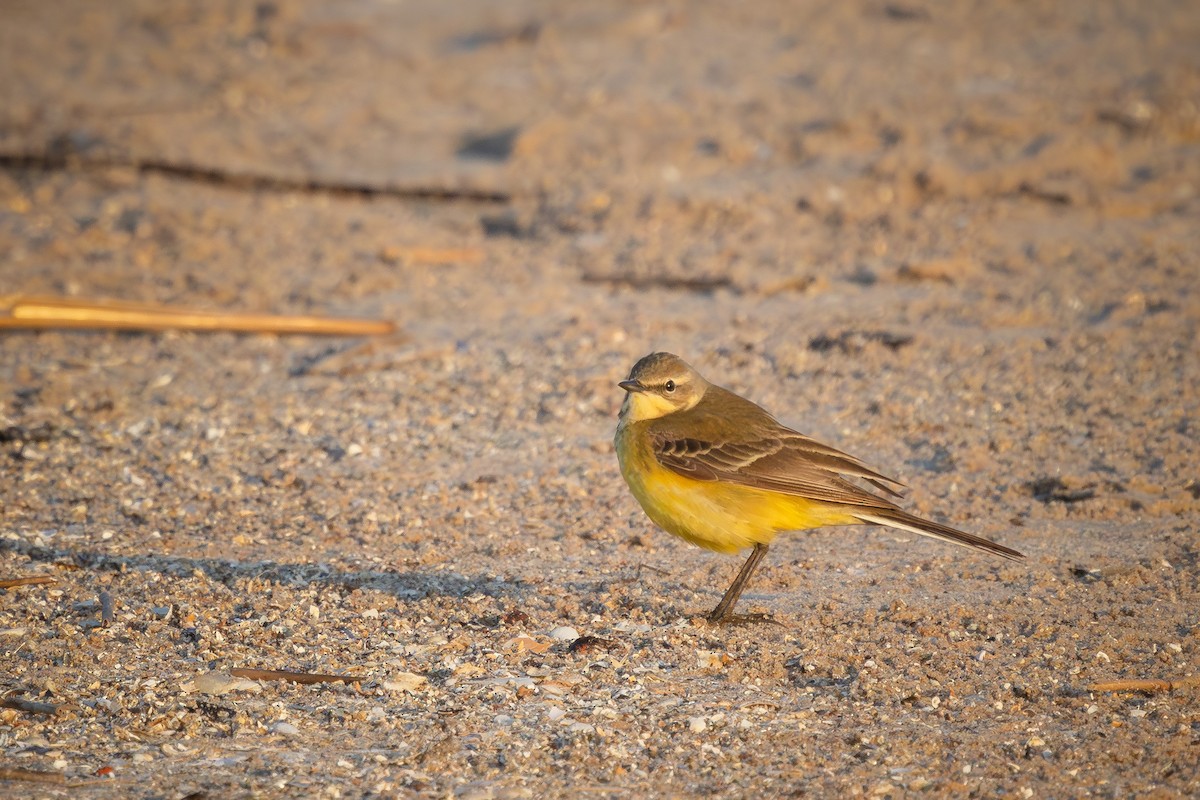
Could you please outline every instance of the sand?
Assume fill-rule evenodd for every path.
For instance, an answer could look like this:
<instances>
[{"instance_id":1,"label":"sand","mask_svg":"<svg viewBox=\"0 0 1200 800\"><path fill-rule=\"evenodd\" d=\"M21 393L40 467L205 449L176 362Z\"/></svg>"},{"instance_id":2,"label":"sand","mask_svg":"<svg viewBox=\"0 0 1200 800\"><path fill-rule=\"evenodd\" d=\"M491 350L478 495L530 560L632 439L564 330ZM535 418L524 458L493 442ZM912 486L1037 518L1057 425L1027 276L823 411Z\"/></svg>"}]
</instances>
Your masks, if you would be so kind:
<instances>
[{"instance_id":1,"label":"sand","mask_svg":"<svg viewBox=\"0 0 1200 800\"><path fill-rule=\"evenodd\" d=\"M0 293L102 296L204 308L396 319L403 333L374 340L227 334L5 331L0 337L0 580L46 575L54 580L0 591L0 780L6 796L156 797L820 797L1173 797L1200 793L1200 706L1198 696L1200 317L1200 7L1193 3L898 4L465 2L460 4L192 3L8 3L0 42ZM611 443L622 378L640 355L670 349L803 431L859 456L909 485L906 507L1025 551L1021 565L873 527L781 535L741 603L781 624L714 628L703 622L742 560L701 551L652 528L620 480ZM308 684L238 676L244 668L334 673L352 681ZM1097 691L1101 681L1156 680L1142 691Z\"/></svg>"}]
</instances>

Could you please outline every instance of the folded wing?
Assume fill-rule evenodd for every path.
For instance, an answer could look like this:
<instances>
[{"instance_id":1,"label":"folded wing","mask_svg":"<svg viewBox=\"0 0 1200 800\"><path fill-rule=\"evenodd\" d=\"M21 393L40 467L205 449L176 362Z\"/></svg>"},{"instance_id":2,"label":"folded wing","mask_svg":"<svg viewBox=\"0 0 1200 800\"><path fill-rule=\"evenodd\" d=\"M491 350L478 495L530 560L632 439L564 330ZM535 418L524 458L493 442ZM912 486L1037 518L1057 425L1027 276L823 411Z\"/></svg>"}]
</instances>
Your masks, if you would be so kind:
<instances>
[{"instance_id":1,"label":"folded wing","mask_svg":"<svg viewBox=\"0 0 1200 800\"><path fill-rule=\"evenodd\" d=\"M891 502L853 483L850 479L862 479L891 497L901 496L893 487L902 487L901 483L868 467L858 459L790 430L782 429L755 441L727 442L673 437L662 432L654 437L655 454L659 463L678 474L698 480L719 480L828 502L882 508L896 508Z\"/></svg>"},{"instance_id":2,"label":"folded wing","mask_svg":"<svg viewBox=\"0 0 1200 800\"><path fill-rule=\"evenodd\" d=\"M748 442L707 441L701 439L677 437L661 432L653 436L654 455L662 466L682 476L702 481L722 481L849 507L846 511L863 523L883 525L1018 560L1024 558L1020 552L975 535L912 515L889 500L853 483L852 479L861 479L892 497L901 496L891 486L902 487L899 482L873 470L857 459L796 432L782 428L770 435Z\"/></svg>"}]
</instances>

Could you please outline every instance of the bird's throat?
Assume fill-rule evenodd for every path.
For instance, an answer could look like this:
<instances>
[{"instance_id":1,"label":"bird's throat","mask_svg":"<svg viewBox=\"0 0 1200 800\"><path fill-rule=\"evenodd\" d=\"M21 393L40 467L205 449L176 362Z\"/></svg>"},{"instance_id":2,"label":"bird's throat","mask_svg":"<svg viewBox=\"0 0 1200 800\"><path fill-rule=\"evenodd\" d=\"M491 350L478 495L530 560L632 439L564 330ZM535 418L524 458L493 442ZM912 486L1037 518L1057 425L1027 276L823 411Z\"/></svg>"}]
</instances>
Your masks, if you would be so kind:
<instances>
[{"instance_id":1,"label":"bird's throat","mask_svg":"<svg viewBox=\"0 0 1200 800\"><path fill-rule=\"evenodd\" d=\"M656 419L679 410L678 405L656 393L650 392L631 392L626 397L622 405L620 418L627 423L641 422Z\"/></svg>"}]
</instances>

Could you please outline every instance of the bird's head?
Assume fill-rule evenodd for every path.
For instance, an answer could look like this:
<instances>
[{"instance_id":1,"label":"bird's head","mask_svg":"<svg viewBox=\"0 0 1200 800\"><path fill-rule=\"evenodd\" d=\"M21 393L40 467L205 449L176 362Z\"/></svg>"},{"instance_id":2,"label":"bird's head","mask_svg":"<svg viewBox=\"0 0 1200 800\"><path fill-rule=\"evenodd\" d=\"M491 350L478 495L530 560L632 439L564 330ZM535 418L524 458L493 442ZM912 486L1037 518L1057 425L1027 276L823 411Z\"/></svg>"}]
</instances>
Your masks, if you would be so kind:
<instances>
[{"instance_id":1,"label":"bird's head","mask_svg":"<svg viewBox=\"0 0 1200 800\"><path fill-rule=\"evenodd\" d=\"M622 406L621 416L628 421L635 422L653 419L692 408L700 401L710 384L689 365L679 357L669 353L658 352L645 356L634 365L627 379L618 383L628 394Z\"/></svg>"}]
</instances>

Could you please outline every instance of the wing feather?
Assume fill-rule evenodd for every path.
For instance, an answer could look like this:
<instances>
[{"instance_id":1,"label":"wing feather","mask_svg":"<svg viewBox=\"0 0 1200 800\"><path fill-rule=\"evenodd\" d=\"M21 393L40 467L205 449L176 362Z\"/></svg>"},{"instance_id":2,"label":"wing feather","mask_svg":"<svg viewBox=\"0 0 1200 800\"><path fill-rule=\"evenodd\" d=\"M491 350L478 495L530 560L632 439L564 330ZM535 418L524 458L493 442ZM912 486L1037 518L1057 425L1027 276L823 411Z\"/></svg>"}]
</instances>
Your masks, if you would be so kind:
<instances>
[{"instance_id":1,"label":"wing feather","mask_svg":"<svg viewBox=\"0 0 1200 800\"><path fill-rule=\"evenodd\" d=\"M767 411L719 387L711 386L707 390L723 399L722 403L654 420L648 431L655 458L666 469L697 481L721 481L850 507L848 512L863 523L883 525L998 554L1014 560L1025 558L1020 552L969 533L912 515L892 502L904 484L871 468L858 459L779 424ZM730 441L729 430L759 430L754 439ZM862 481L887 495L878 495L854 481Z\"/></svg>"},{"instance_id":2,"label":"wing feather","mask_svg":"<svg viewBox=\"0 0 1200 800\"><path fill-rule=\"evenodd\" d=\"M880 508L895 508L891 502L853 483L850 479L862 479L895 498L901 495L891 487L903 484L868 467L857 459L796 432L781 427L768 435L753 441L709 441L687 437L678 438L661 431L653 435L654 454L661 465L683 476L702 481L722 481L829 502Z\"/></svg>"}]
</instances>

